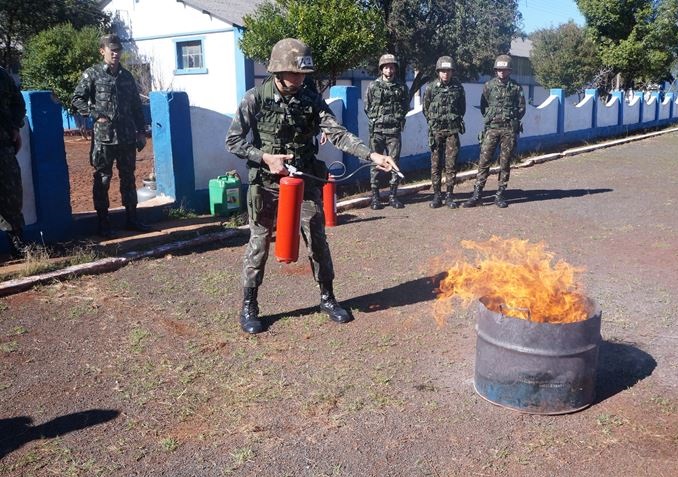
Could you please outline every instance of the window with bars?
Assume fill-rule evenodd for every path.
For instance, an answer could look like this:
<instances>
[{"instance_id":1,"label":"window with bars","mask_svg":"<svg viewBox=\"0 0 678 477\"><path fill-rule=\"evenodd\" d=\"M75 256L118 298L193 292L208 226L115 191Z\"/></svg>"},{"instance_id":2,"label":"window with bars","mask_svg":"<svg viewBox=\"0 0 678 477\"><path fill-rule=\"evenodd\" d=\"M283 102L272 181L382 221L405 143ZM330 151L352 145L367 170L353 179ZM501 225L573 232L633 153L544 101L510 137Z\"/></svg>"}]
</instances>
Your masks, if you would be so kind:
<instances>
[{"instance_id":1,"label":"window with bars","mask_svg":"<svg viewBox=\"0 0 678 477\"><path fill-rule=\"evenodd\" d=\"M176 52L177 66L176 73L179 74L206 73L203 44L203 39L190 39L192 40L180 41L176 41Z\"/></svg>"}]
</instances>

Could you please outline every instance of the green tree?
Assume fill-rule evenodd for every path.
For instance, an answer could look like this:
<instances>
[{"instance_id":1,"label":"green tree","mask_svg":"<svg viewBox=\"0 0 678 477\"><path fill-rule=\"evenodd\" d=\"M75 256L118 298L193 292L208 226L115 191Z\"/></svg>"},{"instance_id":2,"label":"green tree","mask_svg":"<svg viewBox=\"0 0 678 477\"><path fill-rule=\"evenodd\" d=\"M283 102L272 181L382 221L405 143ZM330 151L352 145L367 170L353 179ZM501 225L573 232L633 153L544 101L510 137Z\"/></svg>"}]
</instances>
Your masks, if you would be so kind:
<instances>
[{"instance_id":1,"label":"green tree","mask_svg":"<svg viewBox=\"0 0 678 477\"><path fill-rule=\"evenodd\" d=\"M44 30L62 23L69 22L77 29L87 26L106 28L109 24L110 20L106 14L102 12L99 0L0 0L0 65L7 67L15 66L19 61L21 49L30 37Z\"/></svg>"},{"instance_id":2,"label":"green tree","mask_svg":"<svg viewBox=\"0 0 678 477\"><path fill-rule=\"evenodd\" d=\"M387 31L387 50L397 55L401 62L401 75L404 76L407 67L413 68L416 73L411 90L412 95L434 74L435 62L439 56L450 55L457 61L457 74L462 80L475 79L482 73L491 72L494 59L497 55L509 52L511 40L516 34L522 19L516 0L498 0L490 2L483 0L363 0L380 11Z\"/></svg>"},{"instance_id":3,"label":"green tree","mask_svg":"<svg viewBox=\"0 0 678 477\"><path fill-rule=\"evenodd\" d=\"M587 35L585 29L580 27L573 22L569 22L556 28L542 29L538 30L531 35L533 46L531 54L531 60L536 77L540 84L547 88L563 88L566 94L582 93L585 88L591 84L602 67L597 48L593 42Z\"/></svg>"},{"instance_id":4,"label":"green tree","mask_svg":"<svg viewBox=\"0 0 678 477\"><path fill-rule=\"evenodd\" d=\"M78 31L70 24L62 24L46 30L34 36L26 43L22 65L22 89L50 90L66 108L70 108L70 99L83 71L90 66L101 60L98 44L101 31L94 27L85 27Z\"/></svg>"},{"instance_id":5,"label":"green tree","mask_svg":"<svg viewBox=\"0 0 678 477\"><path fill-rule=\"evenodd\" d=\"M244 17L245 32L240 45L243 51L247 56L263 63L267 62L273 45L282 38L292 37L302 40L312 49L317 81L320 91L336 83L336 77L344 71L360 66L373 50L380 51L385 44L384 29L378 12L373 9L359 4L352 0L276 0L259 5L253 14Z\"/></svg>"},{"instance_id":6,"label":"green tree","mask_svg":"<svg viewBox=\"0 0 678 477\"><path fill-rule=\"evenodd\" d=\"M624 88L642 85L670 77L671 66L678 56L678 0L577 0L577 4L585 18L590 32L598 46L602 62L612 70L614 74L621 74Z\"/></svg>"}]
</instances>

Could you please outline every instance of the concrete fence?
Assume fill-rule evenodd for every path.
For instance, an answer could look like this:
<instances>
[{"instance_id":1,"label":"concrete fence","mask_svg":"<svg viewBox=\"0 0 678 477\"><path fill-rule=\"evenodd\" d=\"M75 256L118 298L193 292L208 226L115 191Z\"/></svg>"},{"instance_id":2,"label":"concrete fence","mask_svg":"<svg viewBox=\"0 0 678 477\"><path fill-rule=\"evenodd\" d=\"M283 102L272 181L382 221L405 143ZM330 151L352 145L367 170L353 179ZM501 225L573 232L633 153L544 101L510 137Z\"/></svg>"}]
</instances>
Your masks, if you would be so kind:
<instances>
[{"instance_id":1,"label":"concrete fence","mask_svg":"<svg viewBox=\"0 0 678 477\"><path fill-rule=\"evenodd\" d=\"M209 210L208 180L235 169L246 180L245 162L225 151L224 139L233 118L208 109L192 107L185 92L152 92L150 98L150 119L154 150L154 163L158 195L162 204L141 208L141 214L147 219L160 217L162 207L182 205L203 213ZM22 131L24 146L18 157L22 170L26 238L31 241L53 243L70 239L79 234L92 234L95 230L94 214L73 214L71 210L69 181L63 136L65 122L62 110L48 91L23 92L27 107L27 122ZM544 101L537 106L528 105L518 146L519 153L535 153L564 144L624 135L639 130L661 127L678 122L677 98L671 92L661 98L656 92L646 96L640 91L627 102L622 92L614 92L608 102L601 101L595 90L587 90L583 100L576 102L566 99L561 89L552 89ZM401 166L404 172L429 169L430 165L427 127L420 104L408 113L403 138ZM368 142L367 120L363 108L360 89L353 86L334 86L330 92L329 106L343 125ZM482 84L465 84L467 101L466 132L461 137L460 161L467 162L476 160L479 152L477 137L483 126L479 106ZM320 147L319 157L329 164L338 161L345 165L348 174L358 168L361 162L326 144ZM369 171L354 176L356 181L366 181ZM8 250L4 237L0 242L0 251Z\"/></svg>"}]
</instances>

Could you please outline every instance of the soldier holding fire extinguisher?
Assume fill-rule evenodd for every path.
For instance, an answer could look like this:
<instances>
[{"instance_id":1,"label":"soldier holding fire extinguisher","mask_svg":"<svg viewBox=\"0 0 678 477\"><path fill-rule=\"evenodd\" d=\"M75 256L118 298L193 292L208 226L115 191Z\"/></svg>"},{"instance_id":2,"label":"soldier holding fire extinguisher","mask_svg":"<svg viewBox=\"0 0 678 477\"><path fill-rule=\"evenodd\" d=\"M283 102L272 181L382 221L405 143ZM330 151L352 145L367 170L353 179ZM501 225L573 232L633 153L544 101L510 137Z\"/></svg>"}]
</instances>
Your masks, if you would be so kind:
<instances>
[{"instance_id":1,"label":"soldier holding fire extinguisher","mask_svg":"<svg viewBox=\"0 0 678 477\"><path fill-rule=\"evenodd\" d=\"M247 195L250 236L244 259L243 277L244 297L240 320L242 331L253 334L264 331L259 315L258 288L262 283L272 235L275 225L280 178L289 174L286 163L306 174L326 179L327 169L324 162L316 158L317 148L315 137L320 129L337 148L365 160L370 160L384 171L398 170L391 157L372 152L362 141L339 124L321 95L305 84L305 75L314 71L310 48L298 39L287 38L276 43L271 52L267 71L272 74L265 82L247 92L237 110L226 138L226 146L229 151L247 161L249 187ZM350 314L337 303L333 289L334 270L325 231L321 183L304 175L304 191L301 212L301 232L306 245L314 277L320 288L320 309L337 323L345 323L351 320Z\"/></svg>"}]
</instances>

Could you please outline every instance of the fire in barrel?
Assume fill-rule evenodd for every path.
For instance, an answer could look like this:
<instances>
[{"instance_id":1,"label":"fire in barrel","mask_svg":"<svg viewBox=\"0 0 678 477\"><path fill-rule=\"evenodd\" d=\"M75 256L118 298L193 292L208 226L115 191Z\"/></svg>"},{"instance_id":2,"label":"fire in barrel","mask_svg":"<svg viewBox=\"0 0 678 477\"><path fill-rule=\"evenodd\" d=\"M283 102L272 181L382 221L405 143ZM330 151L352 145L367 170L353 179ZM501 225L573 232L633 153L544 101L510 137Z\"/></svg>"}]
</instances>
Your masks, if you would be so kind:
<instances>
[{"instance_id":1,"label":"fire in barrel","mask_svg":"<svg viewBox=\"0 0 678 477\"><path fill-rule=\"evenodd\" d=\"M436 319L441 325L450 312L453 299L459 299L467 306L475 301L479 308L474 385L478 395L496 404L519 411L538 414L558 414L572 412L590 406L595 396L595 384L600 338L601 312L597 304L585 296L577 279L583 270L572 266L561 260L554 262L554 254L546 250L543 241L537 244L522 240L493 237L485 243L462 241L462 247L475 256L472 260L460 259L448 270L446 278L441 281L436 302Z\"/></svg>"}]
</instances>

